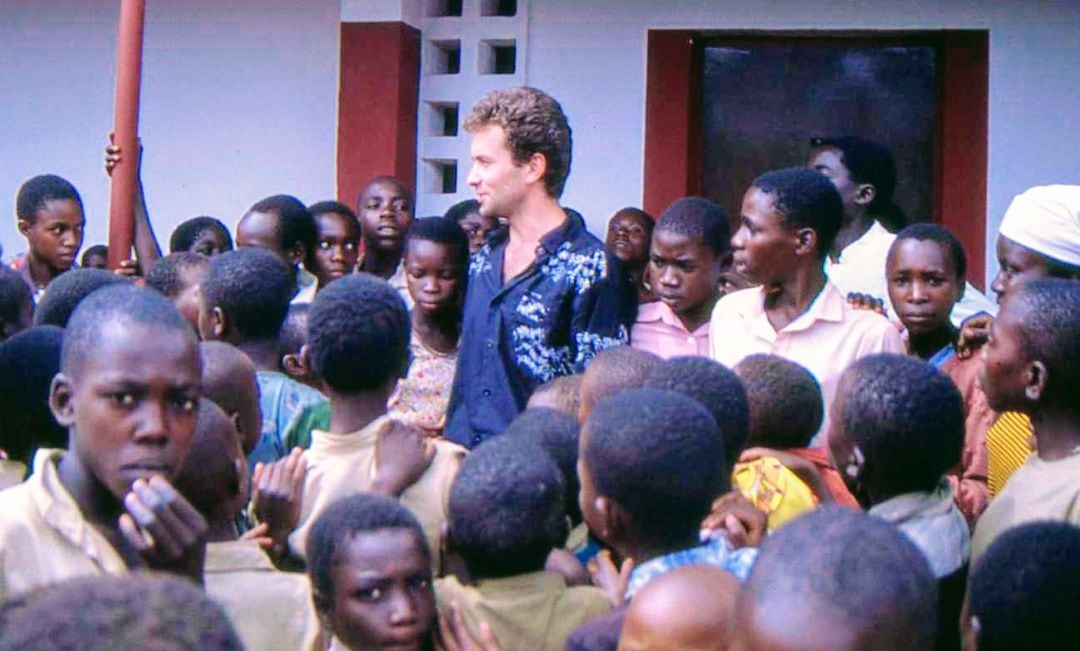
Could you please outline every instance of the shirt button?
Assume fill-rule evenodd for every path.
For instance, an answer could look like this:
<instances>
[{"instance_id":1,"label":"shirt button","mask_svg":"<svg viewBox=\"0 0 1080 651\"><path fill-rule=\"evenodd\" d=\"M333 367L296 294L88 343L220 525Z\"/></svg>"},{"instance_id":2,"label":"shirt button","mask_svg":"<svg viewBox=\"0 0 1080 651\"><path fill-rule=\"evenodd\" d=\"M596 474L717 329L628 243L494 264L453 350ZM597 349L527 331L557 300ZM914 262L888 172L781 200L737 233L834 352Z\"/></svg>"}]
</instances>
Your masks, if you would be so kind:
<instances>
[{"instance_id":1,"label":"shirt button","mask_svg":"<svg viewBox=\"0 0 1080 651\"><path fill-rule=\"evenodd\" d=\"M484 398L486 398L491 396L493 392L489 389L485 389L481 392Z\"/></svg>"},{"instance_id":2,"label":"shirt button","mask_svg":"<svg viewBox=\"0 0 1080 651\"><path fill-rule=\"evenodd\" d=\"M494 341L491 339L487 339L485 342L486 348L490 349L494 348Z\"/></svg>"},{"instance_id":3,"label":"shirt button","mask_svg":"<svg viewBox=\"0 0 1080 651\"><path fill-rule=\"evenodd\" d=\"M479 436L473 436L471 440L472 446L474 447L478 445L482 442L482 438Z\"/></svg>"}]
</instances>

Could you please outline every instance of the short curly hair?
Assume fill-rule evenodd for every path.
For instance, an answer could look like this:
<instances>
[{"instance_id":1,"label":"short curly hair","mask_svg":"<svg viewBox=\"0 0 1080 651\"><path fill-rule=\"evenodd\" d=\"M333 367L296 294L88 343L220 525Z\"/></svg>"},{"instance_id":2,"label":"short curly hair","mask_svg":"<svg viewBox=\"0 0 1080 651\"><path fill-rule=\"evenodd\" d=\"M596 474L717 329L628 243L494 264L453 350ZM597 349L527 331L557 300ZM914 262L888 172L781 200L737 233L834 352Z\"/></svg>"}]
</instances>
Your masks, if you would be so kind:
<instances>
[{"instance_id":1,"label":"short curly hair","mask_svg":"<svg viewBox=\"0 0 1080 651\"><path fill-rule=\"evenodd\" d=\"M547 164L544 180L545 188L550 196L558 198L562 195L571 166L572 134L565 114L560 104L548 94L536 88L524 86L494 91L482 98L470 111L464 122L465 129L471 133L488 126L499 126L505 131L507 144L517 165L523 164L535 153L544 155Z\"/></svg>"},{"instance_id":2,"label":"short curly hair","mask_svg":"<svg viewBox=\"0 0 1080 651\"><path fill-rule=\"evenodd\" d=\"M180 651L239 651L244 647L223 609L195 585L182 579L160 574L137 573L124 576L89 576L72 579L19 594L5 601L0 608L0 649L31 648L46 651L57 651L76 648L96 651L110 649L168 648Z\"/></svg>"},{"instance_id":3,"label":"short curly hair","mask_svg":"<svg viewBox=\"0 0 1080 651\"><path fill-rule=\"evenodd\" d=\"M364 273L357 273L336 280L318 294L309 311L308 320L308 358L312 371L332 390L342 393L357 393L379 389L396 377L403 377L409 362L410 325L408 311L398 292L380 278Z\"/></svg>"}]
</instances>

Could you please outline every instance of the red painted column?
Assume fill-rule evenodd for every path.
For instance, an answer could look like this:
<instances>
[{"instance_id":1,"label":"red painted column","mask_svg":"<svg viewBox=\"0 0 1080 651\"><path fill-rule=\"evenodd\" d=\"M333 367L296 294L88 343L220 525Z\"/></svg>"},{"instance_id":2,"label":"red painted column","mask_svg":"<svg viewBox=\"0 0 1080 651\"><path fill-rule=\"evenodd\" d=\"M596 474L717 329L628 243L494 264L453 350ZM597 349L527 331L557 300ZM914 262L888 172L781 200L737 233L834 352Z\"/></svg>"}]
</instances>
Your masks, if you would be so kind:
<instances>
[{"instance_id":1,"label":"red painted column","mask_svg":"<svg viewBox=\"0 0 1080 651\"><path fill-rule=\"evenodd\" d=\"M118 33L115 110L114 115L114 141L124 153L122 160L116 165L111 174L110 192L108 248L108 264L111 269L117 268L120 261L130 259L133 240L135 191L136 187L138 140L138 122L145 6L144 0L122 0Z\"/></svg>"},{"instance_id":2,"label":"red painted column","mask_svg":"<svg viewBox=\"0 0 1080 651\"><path fill-rule=\"evenodd\" d=\"M644 147L644 209L652 215L660 215L673 200L700 192L700 160L701 136L699 103L700 65L695 65L694 32L678 30L649 31L648 38Z\"/></svg>"},{"instance_id":3,"label":"red painted column","mask_svg":"<svg viewBox=\"0 0 1080 651\"><path fill-rule=\"evenodd\" d=\"M420 31L401 22L341 23L341 34L337 161L337 192L339 200L354 207L365 183L375 176L390 175L397 177L409 188L415 190L420 54Z\"/></svg>"}]
</instances>

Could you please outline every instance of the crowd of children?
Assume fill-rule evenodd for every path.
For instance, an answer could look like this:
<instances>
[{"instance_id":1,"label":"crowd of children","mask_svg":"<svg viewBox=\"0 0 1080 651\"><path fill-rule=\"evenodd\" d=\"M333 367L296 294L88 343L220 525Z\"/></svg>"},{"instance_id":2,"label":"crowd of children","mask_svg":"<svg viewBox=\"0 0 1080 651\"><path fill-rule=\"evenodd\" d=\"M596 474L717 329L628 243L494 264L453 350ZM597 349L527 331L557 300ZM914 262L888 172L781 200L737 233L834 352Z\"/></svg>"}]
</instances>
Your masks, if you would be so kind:
<instances>
[{"instance_id":1,"label":"crowd of children","mask_svg":"<svg viewBox=\"0 0 1080 651\"><path fill-rule=\"evenodd\" d=\"M887 149L856 137L813 139L805 165L766 172L752 182L734 219L704 197L679 198L656 219L636 207L615 212L602 243L560 199L570 166L570 128L558 102L535 88L491 92L467 116L474 166L468 180L478 196L437 217L416 218L410 189L382 175L363 188L356 206L277 195L254 202L231 229L204 215L177 226L162 257L142 205L135 258L107 271L105 247L82 249L83 205L75 187L55 175L34 176L17 193L16 220L29 248L0 272L0 650L30 648L586 650L1022 649L1066 647L1080 632L1080 370L1080 186L1042 186L1017 197L998 236L997 310L967 282L967 258L959 239L939 225L905 222L893 203L896 167Z\"/></svg>"}]
</instances>

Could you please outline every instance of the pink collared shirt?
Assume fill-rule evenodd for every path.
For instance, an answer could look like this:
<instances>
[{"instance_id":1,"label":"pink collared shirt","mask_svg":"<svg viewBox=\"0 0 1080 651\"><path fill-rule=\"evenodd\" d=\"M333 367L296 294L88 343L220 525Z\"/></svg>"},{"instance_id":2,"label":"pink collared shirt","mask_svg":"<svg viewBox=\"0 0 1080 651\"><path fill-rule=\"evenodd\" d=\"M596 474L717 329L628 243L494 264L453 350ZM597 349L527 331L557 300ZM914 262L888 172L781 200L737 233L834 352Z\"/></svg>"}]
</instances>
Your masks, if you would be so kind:
<instances>
[{"instance_id":1,"label":"pink collared shirt","mask_svg":"<svg viewBox=\"0 0 1080 651\"><path fill-rule=\"evenodd\" d=\"M825 403L825 417L821 428L813 440L812 447L825 444L823 433L828 431L828 413L841 374L853 362L862 357L883 352L904 354L904 345L897 330L881 315L869 310L855 309L849 306L840 291L829 281L806 311L778 332L771 326L764 308L764 291L760 287L737 291L722 298L715 307L710 322L710 357L730 367L750 355L760 353L774 354L803 365L820 383Z\"/></svg>"},{"instance_id":2,"label":"pink collared shirt","mask_svg":"<svg viewBox=\"0 0 1080 651\"><path fill-rule=\"evenodd\" d=\"M709 356L709 324L705 323L693 332L689 331L673 311L662 301L639 305L637 319L632 328L630 345L635 348L652 353L664 359L681 356Z\"/></svg>"}]
</instances>

